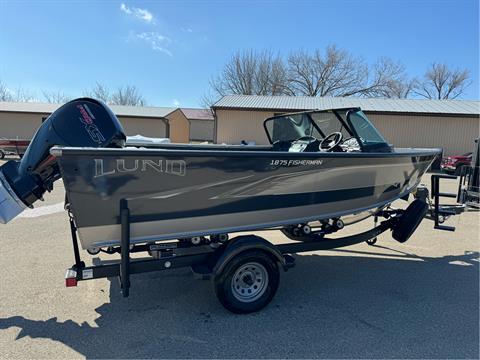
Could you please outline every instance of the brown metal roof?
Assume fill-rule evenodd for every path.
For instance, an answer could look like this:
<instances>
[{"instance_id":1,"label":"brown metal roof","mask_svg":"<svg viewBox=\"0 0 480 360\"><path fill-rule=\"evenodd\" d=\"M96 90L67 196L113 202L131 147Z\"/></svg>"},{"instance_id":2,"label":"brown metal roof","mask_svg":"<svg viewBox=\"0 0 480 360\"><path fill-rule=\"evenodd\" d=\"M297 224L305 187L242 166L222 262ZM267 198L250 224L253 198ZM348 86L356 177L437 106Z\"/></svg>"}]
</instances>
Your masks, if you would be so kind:
<instances>
[{"instance_id":1,"label":"brown metal roof","mask_svg":"<svg viewBox=\"0 0 480 360\"><path fill-rule=\"evenodd\" d=\"M214 120L213 112L209 109L189 108L180 108L180 109L188 120Z\"/></svg>"}]
</instances>

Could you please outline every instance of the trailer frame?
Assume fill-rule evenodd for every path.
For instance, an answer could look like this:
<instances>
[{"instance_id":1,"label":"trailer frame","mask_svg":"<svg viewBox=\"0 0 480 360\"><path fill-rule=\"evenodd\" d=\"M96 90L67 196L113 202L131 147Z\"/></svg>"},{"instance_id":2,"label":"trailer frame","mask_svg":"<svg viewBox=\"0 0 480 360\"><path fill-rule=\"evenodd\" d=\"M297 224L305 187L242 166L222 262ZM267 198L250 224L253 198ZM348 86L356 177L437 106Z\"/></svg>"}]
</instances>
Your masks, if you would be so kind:
<instances>
[{"instance_id":1,"label":"trailer frame","mask_svg":"<svg viewBox=\"0 0 480 360\"><path fill-rule=\"evenodd\" d=\"M286 271L295 265L295 260L291 254L338 248L365 242L375 238L382 233L393 228L399 217L394 215L373 228L367 231L353 235L337 238L325 238L321 231L314 231L311 235L311 241L275 244L257 235L240 235L220 244L215 248L208 244L195 246L177 241L170 242L166 241L130 246L130 223L131 215L127 199L121 199L120 204L121 243L119 248L111 249L109 253L120 253L120 259L103 261L100 265L86 266L81 259L77 235L77 230L73 217L69 218L75 264L66 271L66 287L77 286L78 282L102 278L118 277L120 281L120 287L123 297L128 297L130 293L131 281L131 275L156 271L161 271L179 268L190 267L197 277L203 279L219 279L228 264L234 259L250 250L269 255L275 261ZM133 258L129 255L139 252L147 252L154 256L138 258ZM394 210L391 214L397 214L399 210Z\"/></svg>"}]
</instances>

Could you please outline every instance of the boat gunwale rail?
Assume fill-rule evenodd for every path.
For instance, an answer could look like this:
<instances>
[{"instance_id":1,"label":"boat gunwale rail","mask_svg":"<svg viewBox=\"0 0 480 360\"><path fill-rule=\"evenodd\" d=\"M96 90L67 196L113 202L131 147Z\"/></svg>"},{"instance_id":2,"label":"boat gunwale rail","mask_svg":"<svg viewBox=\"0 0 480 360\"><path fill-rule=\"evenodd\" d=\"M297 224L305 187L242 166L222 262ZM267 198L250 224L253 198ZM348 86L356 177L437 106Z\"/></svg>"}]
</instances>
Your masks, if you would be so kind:
<instances>
[{"instance_id":1,"label":"boat gunwale rail","mask_svg":"<svg viewBox=\"0 0 480 360\"><path fill-rule=\"evenodd\" d=\"M163 149L161 148L149 149L111 148L94 148L72 147L52 147L50 153L54 156L58 157L65 156L88 156L93 155L99 157L112 155L117 156L120 154L130 155L149 156L156 154L179 156L199 157L206 156L220 156L243 157L264 157L266 156L274 158L331 158L335 157L342 158L387 158L398 157L429 156L441 154L441 149L434 148L428 149L412 149L396 148L397 151L389 152L304 152L300 153L279 151L268 151L262 150L258 151L252 150L224 150L226 149L212 150L182 149Z\"/></svg>"}]
</instances>

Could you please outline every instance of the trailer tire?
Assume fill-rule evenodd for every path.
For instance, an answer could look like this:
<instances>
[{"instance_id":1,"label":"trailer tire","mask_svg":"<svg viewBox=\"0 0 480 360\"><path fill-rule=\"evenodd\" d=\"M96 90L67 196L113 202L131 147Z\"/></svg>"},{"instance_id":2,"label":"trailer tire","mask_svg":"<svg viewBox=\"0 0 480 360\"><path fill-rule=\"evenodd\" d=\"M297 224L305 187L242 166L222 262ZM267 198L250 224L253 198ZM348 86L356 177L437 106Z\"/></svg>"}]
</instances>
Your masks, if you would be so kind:
<instances>
[{"instance_id":1,"label":"trailer tire","mask_svg":"<svg viewBox=\"0 0 480 360\"><path fill-rule=\"evenodd\" d=\"M5 158L5 152L2 150L0 150L0 160Z\"/></svg>"},{"instance_id":2,"label":"trailer tire","mask_svg":"<svg viewBox=\"0 0 480 360\"><path fill-rule=\"evenodd\" d=\"M417 228L425 216L428 210L428 205L423 201L417 199L410 204L405 211L393 229L392 236L394 239L402 243L406 242Z\"/></svg>"},{"instance_id":3,"label":"trailer tire","mask_svg":"<svg viewBox=\"0 0 480 360\"><path fill-rule=\"evenodd\" d=\"M256 312L268 305L273 298L278 288L279 284L280 274L277 260L264 251L258 250L248 250L233 257L226 265L222 272L214 278L214 287L216 295L221 304L228 310L234 313L241 314Z\"/></svg>"}]
</instances>

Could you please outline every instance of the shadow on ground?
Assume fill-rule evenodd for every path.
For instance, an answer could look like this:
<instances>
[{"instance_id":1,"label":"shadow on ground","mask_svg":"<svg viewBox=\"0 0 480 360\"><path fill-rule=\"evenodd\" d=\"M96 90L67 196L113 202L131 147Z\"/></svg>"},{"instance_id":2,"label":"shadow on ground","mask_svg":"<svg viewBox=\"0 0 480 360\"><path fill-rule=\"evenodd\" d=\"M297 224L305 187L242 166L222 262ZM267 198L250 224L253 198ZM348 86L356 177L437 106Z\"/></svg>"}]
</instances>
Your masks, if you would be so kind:
<instances>
[{"instance_id":1,"label":"shadow on ground","mask_svg":"<svg viewBox=\"0 0 480 360\"><path fill-rule=\"evenodd\" d=\"M55 318L44 321L30 320L21 316L0 319L0 329L15 327L21 328L18 337L45 338L60 342L89 358L171 358L186 357L205 358L220 357L315 358L479 358L479 252L469 252L462 256L451 256L440 258L423 258L399 252L396 257L382 258L373 256L365 257L364 253L342 250L343 256L329 256L309 255L297 256L297 268L283 274L279 292L273 302L261 312L249 315L233 315L224 310L215 299L209 282L194 280L186 270L137 275L133 278L132 295L127 300L121 297L116 279L110 279L110 301L96 309L99 315L94 325L70 321L60 322ZM79 306L84 306L79 298Z\"/></svg>"}]
</instances>

